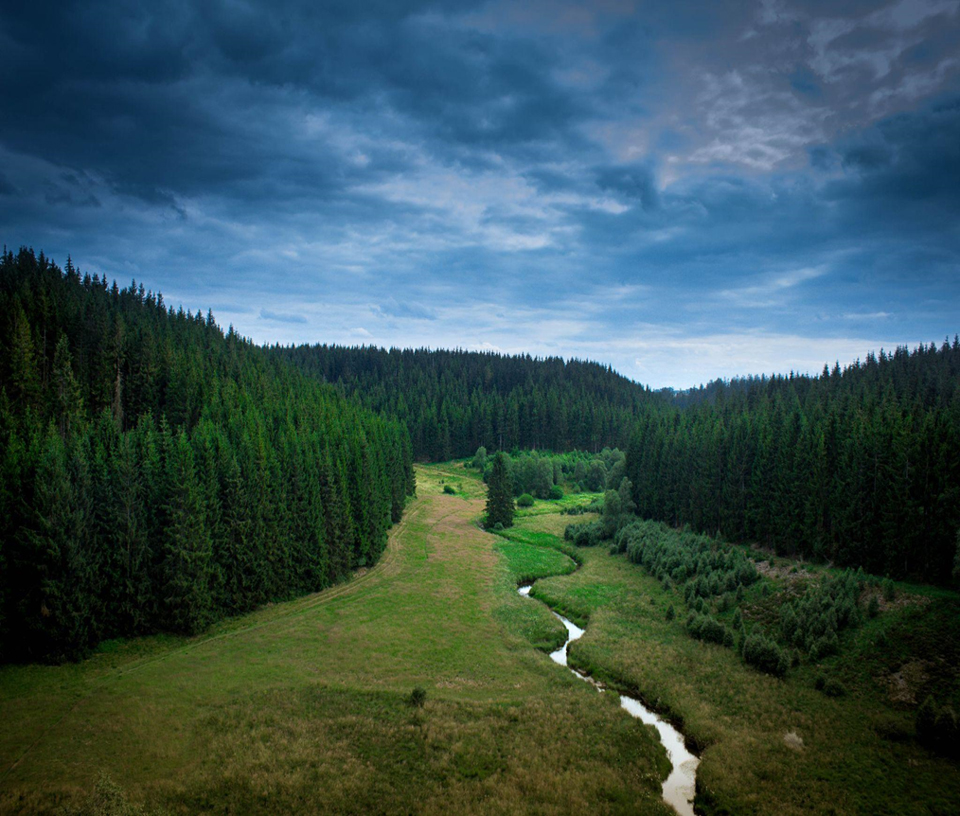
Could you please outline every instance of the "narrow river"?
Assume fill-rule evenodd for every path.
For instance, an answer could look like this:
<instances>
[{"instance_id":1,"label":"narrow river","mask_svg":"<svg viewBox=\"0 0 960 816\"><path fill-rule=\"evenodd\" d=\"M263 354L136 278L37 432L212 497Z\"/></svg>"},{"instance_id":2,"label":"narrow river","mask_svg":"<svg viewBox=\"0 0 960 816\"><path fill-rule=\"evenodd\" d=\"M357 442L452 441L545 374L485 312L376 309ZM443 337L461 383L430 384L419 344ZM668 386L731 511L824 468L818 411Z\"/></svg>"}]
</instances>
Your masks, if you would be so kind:
<instances>
[{"instance_id":1,"label":"narrow river","mask_svg":"<svg viewBox=\"0 0 960 816\"><path fill-rule=\"evenodd\" d=\"M699 759L686 749L682 735L672 726L647 708L639 700L620 694L620 705L631 715L656 728L672 766L672 771L663 784L663 799L682 816L694 816L693 801L695 790L695 774ZM591 684L601 692L606 690L603 685L568 665L567 652L569 644L583 636L584 630L551 609L550 610L566 628L568 637L563 646L550 654L551 660L566 667L579 678ZM525 597L529 597L532 584L519 588L519 593Z\"/></svg>"}]
</instances>

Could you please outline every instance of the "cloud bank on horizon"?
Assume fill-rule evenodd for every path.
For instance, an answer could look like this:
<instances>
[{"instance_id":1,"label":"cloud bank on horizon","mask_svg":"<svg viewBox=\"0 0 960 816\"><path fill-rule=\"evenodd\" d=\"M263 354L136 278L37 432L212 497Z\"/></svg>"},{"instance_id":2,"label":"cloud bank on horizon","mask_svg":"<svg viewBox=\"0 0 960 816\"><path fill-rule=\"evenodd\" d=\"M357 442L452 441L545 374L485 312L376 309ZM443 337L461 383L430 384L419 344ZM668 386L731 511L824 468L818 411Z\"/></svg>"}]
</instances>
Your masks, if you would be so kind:
<instances>
[{"instance_id":1,"label":"cloud bank on horizon","mask_svg":"<svg viewBox=\"0 0 960 816\"><path fill-rule=\"evenodd\" d=\"M732 375L819 370L825 362L849 362L871 350L952 337L960 322L960 0L697 2L672 5L616 0L586 2L269 2L43 2L0 8L0 238L10 246L27 245L124 283L134 278L191 310L212 308L218 320L261 342L315 342L487 349L597 359L650 386L684 387Z\"/></svg>"}]
</instances>

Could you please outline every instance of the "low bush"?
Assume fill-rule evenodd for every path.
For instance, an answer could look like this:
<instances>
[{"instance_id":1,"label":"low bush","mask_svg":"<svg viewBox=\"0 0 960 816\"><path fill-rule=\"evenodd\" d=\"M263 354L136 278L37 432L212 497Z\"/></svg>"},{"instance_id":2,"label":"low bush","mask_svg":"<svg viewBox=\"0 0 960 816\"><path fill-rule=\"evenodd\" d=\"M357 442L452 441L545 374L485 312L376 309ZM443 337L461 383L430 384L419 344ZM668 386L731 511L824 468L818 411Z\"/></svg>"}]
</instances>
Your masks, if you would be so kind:
<instances>
[{"instance_id":1,"label":"low bush","mask_svg":"<svg viewBox=\"0 0 960 816\"><path fill-rule=\"evenodd\" d=\"M779 647L775 642L759 634L751 634L745 640L743 646L743 658L746 663L759 670L778 677L784 676L789 666L790 659Z\"/></svg>"},{"instance_id":2,"label":"low bush","mask_svg":"<svg viewBox=\"0 0 960 816\"><path fill-rule=\"evenodd\" d=\"M424 705L427 697L427 693L425 689L417 685L411 692L408 699L408 703L412 706L418 708L422 708Z\"/></svg>"},{"instance_id":3,"label":"low bush","mask_svg":"<svg viewBox=\"0 0 960 816\"><path fill-rule=\"evenodd\" d=\"M585 523L568 525L565 530L564 537L566 541L571 541L578 547L596 546L602 539L602 525L597 521Z\"/></svg>"},{"instance_id":4,"label":"low bush","mask_svg":"<svg viewBox=\"0 0 960 816\"><path fill-rule=\"evenodd\" d=\"M723 624L708 615L696 614L687 619L687 628L692 636L702 641L715 643L721 645L733 646L733 635Z\"/></svg>"},{"instance_id":5,"label":"low bush","mask_svg":"<svg viewBox=\"0 0 960 816\"><path fill-rule=\"evenodd\" d=\"M846 693L846 688L840 681L832 678L826 680L822 689L822 693L830 697L843 697Z\"/></svg>"}]
</instances>

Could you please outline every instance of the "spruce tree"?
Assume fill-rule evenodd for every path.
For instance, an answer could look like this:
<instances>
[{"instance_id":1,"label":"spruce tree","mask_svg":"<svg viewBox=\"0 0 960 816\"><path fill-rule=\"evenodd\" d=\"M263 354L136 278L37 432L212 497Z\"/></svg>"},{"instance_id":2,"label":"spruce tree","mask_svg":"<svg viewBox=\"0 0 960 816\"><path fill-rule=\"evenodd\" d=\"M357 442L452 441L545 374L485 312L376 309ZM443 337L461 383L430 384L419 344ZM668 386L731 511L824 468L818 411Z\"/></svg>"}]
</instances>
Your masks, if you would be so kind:
<instances>
[{"instance_id":1,"label":"spruce tree","mask_svg":"<svg viewBox=\"0 0 960 816\"><path fill-rule=\"evenodd\" d=\"M513 497L512 482L508 458L503 452L498 452L494 457L488 484L488 495L486 507L487 516L486 527L492 528L499 524L504 528L512 526L515 509Z\"/></svg>"}]
</instances>

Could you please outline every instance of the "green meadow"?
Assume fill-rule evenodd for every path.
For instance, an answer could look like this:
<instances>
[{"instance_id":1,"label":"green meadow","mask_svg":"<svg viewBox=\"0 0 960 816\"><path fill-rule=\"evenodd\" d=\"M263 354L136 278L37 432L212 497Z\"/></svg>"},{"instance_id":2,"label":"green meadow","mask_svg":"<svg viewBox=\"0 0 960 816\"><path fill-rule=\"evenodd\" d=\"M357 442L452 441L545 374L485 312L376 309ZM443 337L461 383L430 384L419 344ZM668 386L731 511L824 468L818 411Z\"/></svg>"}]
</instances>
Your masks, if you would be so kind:
<instances>
[{"instance_id":1,"label":"green meadow","mask_svg":"<svg viewBox=\"0 0 960 816\"><path fill-rule=\"evenodd\" d=\"M576 549L562 539L566 525L596 518L563 512L596 496L581 493L519 511L514 526L497 537L480 530L484 490L475 471L455 462L417 468L418 491L377 566L330 590L231 620L194 639L162 637L105 643L89 661L61 666L9 666L0 670L0 811L12 813L125 813L133 810L95 811L94 785L105 773L129 804L151 813L399 812L532 813L672 813L659 799L668 764L654 733L623 713L614 695L601 695L551 663L546 654L564 641L564 629L545 607L518 596L516 586L536 580L532 593L588 630L570 649L570 663L644 700L678 725L701 756L696 807L706 814L819 813L957 813L960 798L958 766L918 745L914 732L915 695L932 686L946 696L957 689L960 635L955 593L898 584L896 601L844 638L842 653L814 666L801 664L779 680L746 667L732 650L694 640L683 629L683 600L621 556L600 547ZM757 591L757 609L798 574L782 559L764 580L773 590ZM847 694L831 699L815 689L815 678L824 675L842 682ZM422 708L410 700L415 687L427 692Z\"/></svg>"},{"instance_id":2,"label":"green meadow","mask_svg":"<svg viewBox=\"0 0 960 816\"><path fill-rule=\"evenodd\" d=\"M670 813L660 800L660 786L669 766L654 733L623 713L612 695L600 695L552 663L542 651L557 639L559 624L546 609L516 595L519 579L573 568L558 551L505 541L479 530L483 490L477 479L456 464L418 468L418 490L377 566L330 590L226 622L193 639L159 637L104 644L93 657L78 664L7 666L0 669L0 809L4 813L95 812L94 786L104 773L132 806L167 813L387 812L552 813ZM427 693L422 708L410 703L417 686Z\"/></svg>"}]
</instances>

